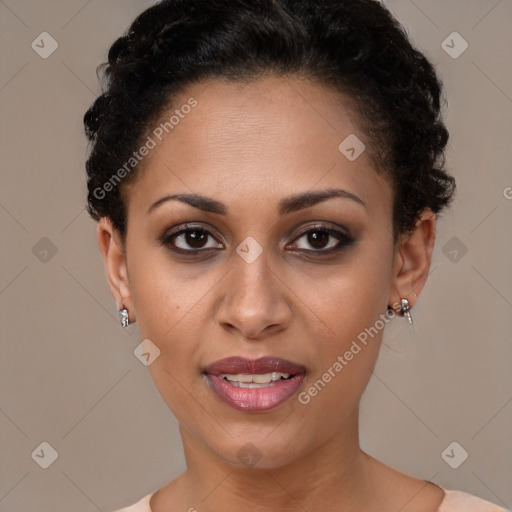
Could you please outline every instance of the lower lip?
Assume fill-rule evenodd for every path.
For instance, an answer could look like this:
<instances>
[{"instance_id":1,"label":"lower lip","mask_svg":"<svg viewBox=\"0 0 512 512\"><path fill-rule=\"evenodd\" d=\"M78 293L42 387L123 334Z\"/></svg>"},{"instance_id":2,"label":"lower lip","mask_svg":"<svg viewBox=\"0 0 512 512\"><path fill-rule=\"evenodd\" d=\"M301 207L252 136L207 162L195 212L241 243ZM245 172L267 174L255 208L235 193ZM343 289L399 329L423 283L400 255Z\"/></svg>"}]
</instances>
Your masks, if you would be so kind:
<instances>
[{"instance_id":1,"label":"lower lip","mask_svg":"<svg viewBox=\"0 0 512 512\"><path fill-rule=\"evenodd\" d=\"M274 408L286 401L298 390L304 379L305 375L301 374L296 375L289 379L282 379L274 384L266 387L256 388L242 388L231 384L224 379L213 375L208 374L207 377L212 389L219 399L231 407L240 411L249 412L253 412L266 411Z\"/></svg>"}]
</instances>

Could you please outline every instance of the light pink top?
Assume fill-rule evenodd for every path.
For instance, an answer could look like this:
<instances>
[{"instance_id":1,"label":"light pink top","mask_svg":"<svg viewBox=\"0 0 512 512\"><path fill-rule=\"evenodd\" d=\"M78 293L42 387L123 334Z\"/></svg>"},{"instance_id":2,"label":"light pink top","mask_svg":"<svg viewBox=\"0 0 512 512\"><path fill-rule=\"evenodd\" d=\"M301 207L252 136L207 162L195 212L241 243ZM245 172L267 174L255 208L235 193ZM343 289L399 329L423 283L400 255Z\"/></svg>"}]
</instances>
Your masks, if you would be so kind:
<instances>
[{"instance_id":1,"label":"light pink top","mask_svg":"<svg viewBox=\"0 0 512 512\"><path fill-rule=\"evenodd\" d=\"M437 512L510 512L503 508L473 495L457 490L448 490L443 488L445 496ZM126 508L121 509L115 512L152 512L149 505L150 500L153 493L147 495L141 500L135 504Z\"/></svg>"}]
</instances>

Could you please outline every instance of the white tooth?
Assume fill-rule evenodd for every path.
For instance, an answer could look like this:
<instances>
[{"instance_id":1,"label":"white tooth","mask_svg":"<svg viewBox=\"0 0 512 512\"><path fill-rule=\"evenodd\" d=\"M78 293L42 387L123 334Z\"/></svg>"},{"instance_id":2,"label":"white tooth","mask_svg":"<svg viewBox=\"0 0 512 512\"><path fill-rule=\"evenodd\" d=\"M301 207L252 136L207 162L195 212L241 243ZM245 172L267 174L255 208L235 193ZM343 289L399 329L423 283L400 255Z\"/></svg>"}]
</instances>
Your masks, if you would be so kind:
<instances>
[{"instance_id":1,"label":"white tooth","mask_svg":"<svg viewBox=\"0 0 512 512\"><path fill-rule=\"evenodd\" d=\"M288 378L290 374L278 372L273 372L271 373L264 374L258 375L254 375L253 378L253 382L260 383L264 382L277 381L281 379L282 378Z\"/></svg>"},{"instance_id":2,"label":"white tooth","mask_svg":"<svg viewBox=\"0 0 512 512\"><path fill-rule=\"evenodd\" d=\"M258 374L252 375L252 382L261 384L264 383L268 383L272 382L272 373L267 373L265 374Z\"/></svg>"},{"instance_id":3,"label":"white tooth","mask_svg":"<svg viewBox=\"0 0 512 512\"><path fill-rule=\"evenodd\" d=\"M228 375L228 379L231 380L239 382L248 383L253 382L252 375L244 374L237 374L235 375Z\"/></svg>"},{"instance_id":4,"label":"white tooth","mask_svg":"<svg viewBox=\"0 0 512 512\"><path fill-rule=\"evenodd\" d=\"M252 382L252 375L244 374L220 374L219 376L220 378L224 378L230 381L231 382L248 382L248 383Z\"/></svg>"}]
</instances>

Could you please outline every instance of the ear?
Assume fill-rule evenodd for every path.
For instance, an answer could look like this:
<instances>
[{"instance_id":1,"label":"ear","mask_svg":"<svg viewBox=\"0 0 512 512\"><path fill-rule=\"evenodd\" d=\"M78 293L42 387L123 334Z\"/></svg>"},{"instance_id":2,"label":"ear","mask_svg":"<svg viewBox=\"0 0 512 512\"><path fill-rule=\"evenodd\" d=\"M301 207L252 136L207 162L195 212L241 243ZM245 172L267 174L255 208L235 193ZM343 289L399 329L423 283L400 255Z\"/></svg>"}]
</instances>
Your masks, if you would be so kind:
<instances>
[{"instance_id":1,"label":"ear","mask_svg":"<svg viewBox=\"0 0 512 512\"><path fill-rule=\"evenodd\" d=\"M392 287L389 299L389 304L397 313L400 308L400 298L407 298L412 309L415 305L428 277L435 240L436 230L436 215L427 207L420 215L415 227L412 232L402 236L398 241L395 255Z\"/></svg>"},{"instance_id":2,"label":"ear","mask_svg":"<svg viewBox=\"0 0 512 512\"><path fill-rule=\"evenodd\" d=\"M97 231L97 237L99 246L105 265L109 287L117 305L118 311L124 307L128 309L130 323L135 321L135 314L132 300L130 292L125 253L123 244L119 233L114 227L108 218L104 217L98 222Z\"/></svg>"}]
</instances>

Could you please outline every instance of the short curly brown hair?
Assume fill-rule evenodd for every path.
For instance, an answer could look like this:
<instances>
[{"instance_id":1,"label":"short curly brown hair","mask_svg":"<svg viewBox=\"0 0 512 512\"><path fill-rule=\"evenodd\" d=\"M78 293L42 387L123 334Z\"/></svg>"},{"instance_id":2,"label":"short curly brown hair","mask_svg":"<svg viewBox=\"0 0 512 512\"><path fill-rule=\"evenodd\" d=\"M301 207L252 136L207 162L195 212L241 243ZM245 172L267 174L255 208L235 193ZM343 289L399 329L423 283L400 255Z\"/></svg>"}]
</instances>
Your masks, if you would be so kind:
<instances>
[{"instance_id":1,"label":"short curly brown hair","mask_svg":"<svg viewBox=\"0 0 512 512\"><path fill-rule=\"evenodd\" d=\"M440 113L442 84L429 60L412 45L403 27L381 3L371 0L163 0L140 14L122 37L116 40L109 50L107 62L98 67L106 72L103 92L84 115L84 127L92 149L86 163L88 182L87 210L94 219L108 217L124 239L126 231L126 210L121 196L122 186L136 174L137 167L119 185L100 195L98 191L141 145L149 128L171 106L173 96L188 85L201 80L223 77L232 80L246 80L268 74L305 76L330 86L349 97L356 106L363 131L370 143L369 151L378 172L386 172L394 189L393 232L395 242L399 234L410 232L421 212L427 207L437 214L452 202L455 190L455 179L446 173L444 152L449 136Z\"/></svg>"}]
</instances>

